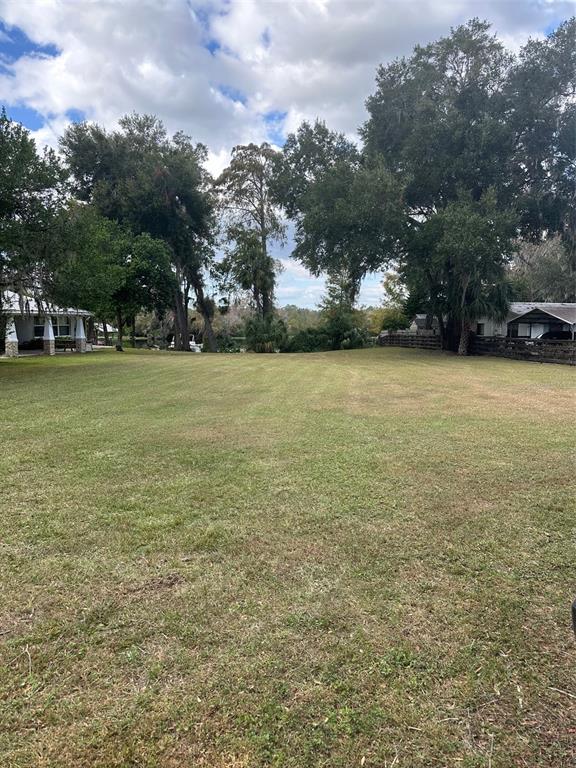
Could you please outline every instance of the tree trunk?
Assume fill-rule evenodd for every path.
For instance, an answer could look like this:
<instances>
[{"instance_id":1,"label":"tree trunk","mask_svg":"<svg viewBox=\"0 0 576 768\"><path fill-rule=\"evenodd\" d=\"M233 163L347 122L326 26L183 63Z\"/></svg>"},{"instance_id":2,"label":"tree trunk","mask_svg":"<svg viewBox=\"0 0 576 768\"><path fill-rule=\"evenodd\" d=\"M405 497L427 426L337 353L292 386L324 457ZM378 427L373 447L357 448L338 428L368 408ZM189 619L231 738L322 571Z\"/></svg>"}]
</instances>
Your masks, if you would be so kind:
<instances>
[{"instance_id":1,"label":"tree trunk","mask_svg":"<svg viewBox=\"0 0 576 768\"><path fill-rule=\"evenodd\" d=\"M87 319L87 325L86 332L87 340L94 344L95 336L95 325L93 316Z\"/></svg>"},{"instance_id":2,"label":"tree trunk","mask_svg":"<svg viewBox=\"0 0 576 768\"><path fill-rule=\"evenodd\" d=\"M259 288L254 284L253 291L253 298L256 314L260 317L264 318L264 313L261 300Z\"/></svg>"},{"instance_id":3,"label":"tree trunk","mask_svg":"<svg viewBox=\"0 0 576 768\"><path fill-rule=\"evenodd\" d=\"M118 335L117 340L119 345L122 345L123 341L123 329L124 323L121 310L119 308L117 311L117 317Z\"/></svg>"},{"instance_id":4,"label":"tree trunk","mask_svg":"<svg viewBox=\"0 0 576 768\"><path fill-rule=\"evenodd\" d=\"M270 295L265 291L262 296L262 318L266 319L272 316L274 307L272 299Z\"/></svg>"},{"instance_id":5,"label":"tree trunk","mask_svg":"<svg viewBox=\"0 0 576 768\"><path fill-rule=\"evenodd\" d=\"M457 354L461 356L466 356L468 353L470 333L470 323L466 318L462 318L461 325L460 333L460 337Z\"/></svg>"},{"instance_id":6,"label":"tree trunk","mask_svg":"<svg viewBox=\"0 0 576 768\"><path fill-rule=\"evenodd\" d=\"M217 352L218 348L215 334L213 328L211 320L209 317L204 317L204 338L203 342L207 344L208 350L211 352Z\"/></svg>"},{"instance_id":7,"label":"tree trunk","mask_svg":"<svg viewBox=\"0 0 576 768\"><path fill-rule=\"evenodd\" d=\"M445 326L444 319L442 312L438 312L436 316L438 321L441 348L444 350L448 348L448 342L446 336L446 330Z\"/></svg>"},{"instance_id":8,"label":"tree trunk","mask_svg":"<svg viewBox=\"0 0 576 768\"><path fill-rule=\"evenodd\" d=\"M218 351L216 339L211 320L210 310L201 284L199 283L193 285L196 297L196 303L198 310L202 316L204 321L204 325L203 342L207 347L210 352L216 352Z\"/></svg>"},{"instance_id":9,"label":"tree trunk","mask_svg":"<svg viewBox=\"0 0 576 768\"><path fill-rule=\"evenodd\" d=\"M265 284L263 292L261 290L261 308L262 318L265 320L273 316L274 307L273 303L274 281L272 278L272 287L270 291ZM263 198L261 198L260 209L260 227L261 245L264 258L268 261L267 243L266 220ZM270 268L272 276L274 275L274 264L270 259Z\"/></svg>"},{"instance_id":10,"label":"tree trunk","mask_svg":"<svg viewBox=\"0 0 576 768\"><path fill-rule=\"evenodd\" d=\"M182 351L189 351L189 342L188 321L184 304L184 297L179 286L175 292L174 301L174 314L175 328L174 349Z\"/></svg>"},{"instance_id":11,"label":"tree trunk","mask_svg":"<svg viewBox=\"0 0 576 768\"><path fill-rule=\"evenodd\" d=\"M445 337L443 349L455 352L457 350L459 341L459 328L453 315L449 313L444 329Z\"/></svg>"},{"instance_id":12,"label":"tree trunk","mask_svg":"<svg viewBox=\"0 0 576 768\"><path fill-rule=\"evenodd\" d=\"M467 355L468 351L470 330L470 324L465 312L467 291L470 281L470 275L466 275L463 282L460 305L460 331L457 352L458 355Z\"/></svg>"},{"instance_id":13,"label":"tree trunk","mask_svg":"<svg viewBox=\"0 0 576 768\"><path fill-rule=\"evenodd\" d=\"M110 342L108 328L107 322L104 320L102 320L103 333L104 337L104 342L106 346L110 346Z\"/></svg>"}]
</instances>

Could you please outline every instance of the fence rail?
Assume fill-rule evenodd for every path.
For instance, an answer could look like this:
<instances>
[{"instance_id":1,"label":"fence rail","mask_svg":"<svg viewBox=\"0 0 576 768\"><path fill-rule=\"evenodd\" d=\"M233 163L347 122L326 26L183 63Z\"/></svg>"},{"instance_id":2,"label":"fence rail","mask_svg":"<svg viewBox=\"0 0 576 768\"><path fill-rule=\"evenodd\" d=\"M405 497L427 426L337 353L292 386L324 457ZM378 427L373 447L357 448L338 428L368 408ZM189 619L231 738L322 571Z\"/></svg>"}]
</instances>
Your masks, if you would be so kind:
<instances>
[{"instance_id":1,"label":"fence rail","mask_svg":"<svg viewBox=\"0 0 576 768\"><path fill-rule=\"evenodd\" d=\"M378 337L378 344L381 346L415 347L427 349L440 349L440 338L432 332L423 333L391 332L382 332Z\"/></svg>"},{"instance_id":2,"label":"fence rail","mask_svg":"<svg viewBox=\"0 0 576 768\"><path fill-rule=\"evenodd\" d=\"M555 340L533 339L528 340L505 337L484 337L474 336L471 342L471 354L496 356L540 362L576 365L576 341L564 340Z\"/></svg>"},{"instance_id":3,"label":"fence rail","mask_svg":"<svg viewBox=\"0 0 576 768\"><path fill-rule=\"evenodd\" d=\"M554 363L572 365L576 365L576 340L572 341L568 340L521 339L505 337L488 337L472 335L470 346L470 354L502 357L546 363ZM407 347L429 349L441 349L440 337L431 332L425 333L421 332L415 333L401 331L399 332L382 332L378 338L378 345L385 346Z\"/></svg>"}]
</instances>

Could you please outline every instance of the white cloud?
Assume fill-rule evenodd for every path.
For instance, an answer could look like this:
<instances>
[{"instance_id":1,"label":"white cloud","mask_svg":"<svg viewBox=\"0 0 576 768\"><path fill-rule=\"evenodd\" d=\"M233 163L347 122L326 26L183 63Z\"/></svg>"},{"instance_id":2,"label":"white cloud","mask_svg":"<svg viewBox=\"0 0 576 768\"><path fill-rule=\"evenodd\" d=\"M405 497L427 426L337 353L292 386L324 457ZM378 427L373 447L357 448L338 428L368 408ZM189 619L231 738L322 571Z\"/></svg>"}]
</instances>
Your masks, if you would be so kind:
<instances>
[{"instance_id":1,"label":"white cloud","mask_svg":"<svg viewBox=\"0 0 576 768\"><path fill-rule=\"evenodd\" d=\"M377 64L409 52L415 43L432 40L473 15L489 18L508 44L515 45L570 14L571 2L552 0L546 3L490 0L300 0L294 3L272 3L267 0L219 0L209 3L198 0L102 0L97 3L73 0L0 0L0 16L7 25L21 28L36 44L57 46L58 56L26 55L14 62L10 74L0 76L0 99L10 103L22 103L57 119L71 109L81 109L91 118L112 126L121 114L134 111L159 113L170 129L183 128L218 154L239 142L265 139L268 130L264 114L273 111L287 114L285 126L293 130L303 118L323 117L329 124L352 135L364 119L364 100L372 90ZM240 101L229 95L232 89L243 96Z\"/></svg>"},{"instance_id":2,"label":"white cloud","mask_svg":"<svg viewBox=\"0 0 576 768\"><path fill-rule=\"evenodd\" d=\"M278 133L295 130L303 119L323 118L328 124L354 138L358 127L365 119L364 100L373 91L376 66L397 56L410 53L414 44L433 40L474 15L488 19L508 46L516 48L531 35L535 36L573 13L573 4L564 0L369 0L299 0L295 2L271 2L267 0L61 0L0 0L0 16L6 28L0 31L0 60L12 27L18 27L38 46L54 45L59 52L53 56L30 49L0 70L0 102L32 108L45 117L46 124L34 133L39 142L53 145L69 121L68 110L80 110L88 117L110 127L126 112L157 113L170 130L183 130L209 146L209 168L214 174L222 170L234 144L278 139ZM305 279L288 273L284 279Z\"/></svg>"}]
</instances>

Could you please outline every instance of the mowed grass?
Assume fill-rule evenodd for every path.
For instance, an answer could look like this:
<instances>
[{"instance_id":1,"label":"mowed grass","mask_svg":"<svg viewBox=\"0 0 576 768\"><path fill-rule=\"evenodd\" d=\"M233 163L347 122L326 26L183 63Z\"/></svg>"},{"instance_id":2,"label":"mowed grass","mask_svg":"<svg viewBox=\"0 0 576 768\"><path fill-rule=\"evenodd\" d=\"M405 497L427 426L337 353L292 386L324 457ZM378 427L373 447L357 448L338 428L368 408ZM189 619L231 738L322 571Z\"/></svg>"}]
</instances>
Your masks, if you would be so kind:
<instances>
[{"instance_id":1,"label":"mowed grass","mask_svg":"<svg viewBox=\"0 0 576 768\"><path fill-rule=\"evenodd\" d=\"M1 446L0 591L0 765L13 768L28 766L249 767L363 766L493 768L573 766L576 759L576 649L570 625L570 603L576 595L574 369L486 358L461 359L417 350L375 349L312 355L196 355L132 352L0 361Z\"/></svg>"}]
</instances>

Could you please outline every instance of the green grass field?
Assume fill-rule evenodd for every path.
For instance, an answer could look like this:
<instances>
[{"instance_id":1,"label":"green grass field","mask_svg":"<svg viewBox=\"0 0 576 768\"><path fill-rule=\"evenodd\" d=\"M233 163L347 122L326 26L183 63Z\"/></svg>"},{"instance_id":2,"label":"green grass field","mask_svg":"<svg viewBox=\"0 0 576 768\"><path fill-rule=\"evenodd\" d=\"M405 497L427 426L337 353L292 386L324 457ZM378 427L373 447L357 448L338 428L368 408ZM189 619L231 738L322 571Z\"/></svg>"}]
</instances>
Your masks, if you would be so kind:
<instances>
[{"instance_id":1,"label":"green grass field","mask_svg":"<svg viewBox=\"0 0 576 768\"><path fill-rule=\"evenodd\" d=\"M133 352L0 361L1 453L0 596L0 765L4 767L272 767L567 768L576 761L576 649L568 615L576 590L575 371L568 367L482 358L459 359L436 353L388 348L312 355L191 355Z\"/></svg>"}]
</instances>

